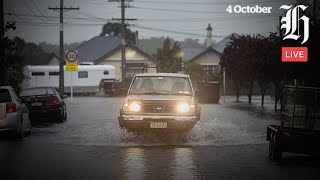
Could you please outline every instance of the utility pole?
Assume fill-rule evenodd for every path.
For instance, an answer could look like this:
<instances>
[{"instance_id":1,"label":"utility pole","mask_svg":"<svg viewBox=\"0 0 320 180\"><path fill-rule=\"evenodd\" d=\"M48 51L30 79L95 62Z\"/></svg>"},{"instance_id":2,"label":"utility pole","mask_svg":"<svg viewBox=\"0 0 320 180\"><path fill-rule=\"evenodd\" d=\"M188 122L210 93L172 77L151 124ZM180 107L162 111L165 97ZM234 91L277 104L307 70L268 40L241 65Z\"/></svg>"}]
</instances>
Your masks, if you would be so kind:
<instances>
[{"instance_id":1,"label":"utility pole","mask_svg":"<svg viewBox=\"0 0 320 180\"><path fill-rule=\"evenodd\" d=\"M5 67L3 66L4 60L4 34L5 36L4 29L4 19L3 2L4 4L3 0L0 0L0 25L1 27L0 32L1 30L0 35L1 46L0 49L0 61L1 65L0 70L0 86L5 85L6 77Z\"/></svg>"},{"instance_id":2,"label":"utility pole","mask_svg":"<svg viewBox=\"0 0 320 180\"><path fill-rule=\"evenodd\" d=\"M126 46L125 37L125 27L126 29L125 20L125 0L121 0L121 27L122 25L121 32L122 30L121 34L122 38L121 43L122 41L121 46L121 59L122 75L122 82L125 82L126 76L126 54L125 49L126 51L125 44Z\"/></svg>"},{"instance_id":3,"label":"utility pole","mask_svg":"<svg viewBox=\"0 0 320 180\"><path fill-rule=\"evenodd\" d=\"M112 20L120 20L121 22L121 76L122 82L124 82L126 77L126 50L125 33L126 25L125 21L127 20L128 21L137 20L135 19L126 19L125 16L125 8L128 8L133 7L125 3L126 0L113 0L109 0L109 2L118 2L120 1L121 5L120 4L121 12L121 17L120 19L116 18L112 18ZM133 0L128 0L126 1L130 2Z\"/></svg>"},{"instance_id":4,"label":"utility pole","mask_svg":"<svg viewBox=\"0 0 320 180\"><path fill-rule=\"evenodd\" d=\"M317 12L316 14L317 6L317 0L313 0L313 14L315 18L316 20L317 18Z\"/></svg>"},{"instance_id":5,"label":"utility pole","mask_svg":"<svg viewBox=\"0 0 320 180\"><path fill-rule=\"evenodd\" d=\"M53 8L49 7L49 10L55 10L60 12L60 51L59 55L60 59L59 64L59 89L61 94L64 94L64 46L63 27L63 15L64 11L73 10L79 10L79 6L78 8L69 7L69 8L64 7L63 2L63 0L60 0L60 5L59 9L58 7Z\"/></svg>"}]
</instances>

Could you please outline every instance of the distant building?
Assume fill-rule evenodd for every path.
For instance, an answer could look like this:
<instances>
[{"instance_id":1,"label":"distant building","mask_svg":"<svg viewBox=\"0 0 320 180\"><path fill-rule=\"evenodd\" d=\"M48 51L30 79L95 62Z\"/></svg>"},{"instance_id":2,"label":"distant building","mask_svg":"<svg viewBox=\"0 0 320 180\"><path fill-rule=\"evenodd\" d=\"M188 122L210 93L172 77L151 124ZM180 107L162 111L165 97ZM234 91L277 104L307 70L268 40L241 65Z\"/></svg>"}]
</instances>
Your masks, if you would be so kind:
<instances>
[{"instance_id":1,"label":"distant building","mask_svg":"<svg viewBox=\"0 0 320 180\"><path fill-rule=\"evenodd\" d=\"M122 81L121 72L121 38L117 36L112 37L108 36L96 36L78 47L74 49L77 50L79 55L78 59L78 63L81 64L107 65L112 65L116 67L116 80ZM131 45L126 45L126 77L131 77L140 72L144 66L155 66L155 62L151 56L142 50L135 46ZM57 60L56 62L54 56L51 61L50 60L51 64L59 64Z\"/></svg>"},{"instance_id":2,"label":"distant building","mask_svg":"<svg viewBox=\"0 0 320 180\"><path fill-rule=\"evenodd\" d=\"M238 34L234 33L226 37L217 43L213 45L212 36L212 30L213 30L210 23L206 29L207 31L207 36L205 44L206 44L206 48L184 48L182 49L183 55L182 59L183 63L189 63L191 62L200 64L206 72L220 72L221 69L219 64L221 55L227 45L231 40L232 35L237 36L235 37L239 36Z\"/></svg>"},{"instance_id":3,"label":"distant building","mask_svg":"<svg viewBox=\"0 0 320 180\"><path fill-rule=\"evenodd\" d=\"M48 60L47 65L59 65L59 58L55 53L51 53Z\"/></svg>"}]
</instances>

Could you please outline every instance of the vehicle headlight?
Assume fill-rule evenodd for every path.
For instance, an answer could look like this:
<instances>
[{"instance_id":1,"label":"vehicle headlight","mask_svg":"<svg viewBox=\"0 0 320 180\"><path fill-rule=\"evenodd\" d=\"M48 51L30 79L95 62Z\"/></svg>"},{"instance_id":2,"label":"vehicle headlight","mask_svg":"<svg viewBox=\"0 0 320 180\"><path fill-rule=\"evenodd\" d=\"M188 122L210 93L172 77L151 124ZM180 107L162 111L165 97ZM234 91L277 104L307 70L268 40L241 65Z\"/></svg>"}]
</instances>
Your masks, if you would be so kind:
<instances>
[{"instance_id":1,"label":"vehicle headlight","mask_svg":"<svg viewBox=\"0 0 320 180\"><path fill-rule=\"evenodd\" d=\"M130 112L140 112L141 110L141 103L137 102L133 102L129 104L128 109Z\"/></svg>"},{"instance_id":2,"label":"vehicle headlight","mask_svg":"<svg viewBox=\"0 0 320 180\"><path fill-rule=\"evenodd\" d=\"M176 109L177 107L177 112L181 113L185 113L190 112L191 107L190 106L188 103L178 103Z\"/></svg>"}]
</instances>

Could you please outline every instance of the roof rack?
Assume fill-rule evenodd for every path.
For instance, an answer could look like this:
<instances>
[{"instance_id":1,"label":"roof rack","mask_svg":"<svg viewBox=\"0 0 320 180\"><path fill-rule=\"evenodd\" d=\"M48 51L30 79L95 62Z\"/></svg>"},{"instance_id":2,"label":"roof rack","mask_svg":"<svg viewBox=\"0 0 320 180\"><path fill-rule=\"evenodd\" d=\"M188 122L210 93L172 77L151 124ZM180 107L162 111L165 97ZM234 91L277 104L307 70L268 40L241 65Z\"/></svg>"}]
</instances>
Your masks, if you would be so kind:
<instances>
[{"instance_id":1,"label":"roof rack","mask_svg":"<svg viewBox=\"0 0 320 180\"><path fill-rule=\"evenodd\" d=\"M172 73L175 73L177 69L178 70L182 70L182 69L187 73L185 74L189 74L189 72L187 68L183 67L173 67L172 69Z\"/></svg>"},{"instance_id":2,"label":"roof rack","mask_svg":"<svg viewBox=\"0 0 320 180\"><path fill-rule=\"evenodd\" d=\"M152 68L156 69L158 74L159 70L158 72L158 67L151 67L145 66L144 68L143 66L142 73L143 74L145 69Z\"/></svg>"}]
</instances>

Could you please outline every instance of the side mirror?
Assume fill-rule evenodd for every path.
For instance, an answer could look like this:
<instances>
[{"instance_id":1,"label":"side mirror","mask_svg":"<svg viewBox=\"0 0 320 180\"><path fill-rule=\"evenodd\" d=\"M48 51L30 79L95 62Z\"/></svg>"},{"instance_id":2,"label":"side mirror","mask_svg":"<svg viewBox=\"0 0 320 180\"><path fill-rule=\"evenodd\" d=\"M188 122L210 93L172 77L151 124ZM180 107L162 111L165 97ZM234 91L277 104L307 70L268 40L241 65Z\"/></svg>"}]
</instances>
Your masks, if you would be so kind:
<instances>
[{"instance_id":1,"label":"side mirror","mask_svg":"<svg viewBox=\"0 0 320 180\"><path fill-rule=\"evenodd\" d=\"M62 98L66 98L67 96L67 94L62 94L61 96Z\"/></svg>"}]
</instances>

